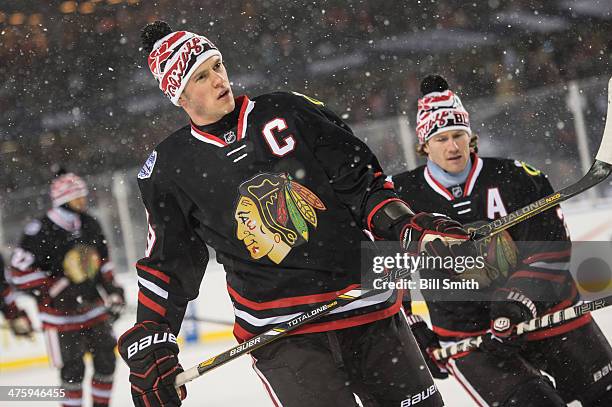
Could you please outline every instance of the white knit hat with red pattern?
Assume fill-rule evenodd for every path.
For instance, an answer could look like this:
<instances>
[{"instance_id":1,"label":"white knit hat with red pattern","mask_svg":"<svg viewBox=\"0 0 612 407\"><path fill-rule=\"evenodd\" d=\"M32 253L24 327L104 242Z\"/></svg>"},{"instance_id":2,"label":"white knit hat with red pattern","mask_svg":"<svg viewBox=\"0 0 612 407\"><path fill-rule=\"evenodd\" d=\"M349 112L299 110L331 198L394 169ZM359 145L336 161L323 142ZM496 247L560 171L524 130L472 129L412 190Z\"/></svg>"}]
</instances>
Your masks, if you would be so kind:
<instances>
[{"instance_id":1,"label":"white knit hat with red pattern","mask_svg":"<svg viewBox=\"0 0 612 407\"><path fill-rule=\"evenodd\" d=\"M157 81L162 92L171 100L174 105L179 106L178 100L191 76L201 64L209 58L216 55L221 58L221 53L213 43L205 37L188 31L179 31L173 32L166 22L157 21L145 27L142 34L143 46L149 52L148 61L149 68Z\"/></svg>"},{"instance_id":2,"label":"white knit hat with red pattern","mask_svg":"<svg viewBox=\"0 0 612 407\"><path fill-rule=\"evenodd\" d=\"M448 85L445 79L438 75L430 75L423 80L421 84L421 90L423 97L418 100L418 104L416 132L420 144L424 144L431 138L440 133L451 130L463 130L472 135L469 120L469 114L463 106L459 97L449 89Z\"/></svg>"},{"instance_id":3,"label":"white knit hat with red pattern","mask_svg":"<svg viewBox=\"0 0 612 407\"><path fill-rule=\"evenodd\" d=\"M52 181L50 189L50 195L53 207L58 207L74 199L87 196L88 192L87 186L83 179L73 173L66 173L59 176Z\"/></svg>"}]
</instances>

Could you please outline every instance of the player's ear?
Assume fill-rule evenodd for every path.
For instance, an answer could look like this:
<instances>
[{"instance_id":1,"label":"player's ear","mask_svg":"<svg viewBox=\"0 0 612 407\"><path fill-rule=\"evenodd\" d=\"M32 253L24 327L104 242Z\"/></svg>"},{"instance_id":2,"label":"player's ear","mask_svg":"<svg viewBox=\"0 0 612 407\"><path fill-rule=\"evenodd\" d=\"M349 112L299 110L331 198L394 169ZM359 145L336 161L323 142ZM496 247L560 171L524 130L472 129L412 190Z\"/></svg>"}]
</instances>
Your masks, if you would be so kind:
<instances>
[{"instance_id":1,"label":"player's ear","mask_svg":"<svg viewBox=\"0 0 612 407\"><path fill-rule=\"evenodd\" d=\"M427 154L429 154L429 147L428 145L429 141L427 141L422 147L423 151Z\"/></svg>"},{"instance_id":2,"label":"player's ear","mask_svg":"<svg viewBox=\"0 0 612 407\"><path fill-rule=\"evenodd\" d=\"M188 103L188 102L184 95L184 91L179 98L178 101L179 105L183 108L185 108Z\"/></svg>"}]
</instances>

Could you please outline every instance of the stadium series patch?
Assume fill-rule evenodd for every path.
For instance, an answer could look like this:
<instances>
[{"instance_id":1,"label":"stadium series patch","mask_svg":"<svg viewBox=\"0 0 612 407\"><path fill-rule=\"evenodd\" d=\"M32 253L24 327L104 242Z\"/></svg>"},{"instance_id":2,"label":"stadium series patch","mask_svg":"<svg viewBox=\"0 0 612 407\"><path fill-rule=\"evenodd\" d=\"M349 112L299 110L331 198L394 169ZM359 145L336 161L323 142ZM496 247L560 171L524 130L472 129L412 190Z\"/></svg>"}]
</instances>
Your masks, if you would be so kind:
<instances>
[{"instance_id":1,"label":"stadium series patch","mask_svg":"<svg viewBox=\"0 0 612 407\"><path fill-rule=\"evenodd\" d=\"M150 177L151 175L156 162L157 155L157 151L153 151L147 159L137 176L140 179L145 179Z\"/></svg>"}]
</instances>

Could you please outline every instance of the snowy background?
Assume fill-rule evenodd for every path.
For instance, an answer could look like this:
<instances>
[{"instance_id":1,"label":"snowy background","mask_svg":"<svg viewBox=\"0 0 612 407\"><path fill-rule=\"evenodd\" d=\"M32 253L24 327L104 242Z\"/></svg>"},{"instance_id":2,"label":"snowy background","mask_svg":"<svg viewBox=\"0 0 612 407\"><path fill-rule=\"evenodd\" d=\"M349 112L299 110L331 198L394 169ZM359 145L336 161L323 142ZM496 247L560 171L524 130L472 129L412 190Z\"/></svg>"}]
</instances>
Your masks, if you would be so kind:
<instances>
[{"instance_id":1,"label":"snowy background","mask_svg":"<svg viewBox=\"0 0 612 407\"><path fill-rule=\"evenodd\" d=\"M261 382L251 367L250 356L244 356L210 372L188 385L189 396L183 405L215 407L244 404L255 407L273 406ZM46 361L44 341L42 334L36 334L33 341L17 340L6 331L0 330L0 386L11 385L59 385L58 372L49 367ZM612 202L586 206L581 202L574 202L564 206L568 227L575 238L582 240L609 240L612 233ZM200 319L232 322L232 307L225 289L225 276L221 267L213 262L209 266L202 285L200 297L195 301L196 315ZM232 339L230 326L218 323L195 323L200 339L199 343L184 343L181 348L180 359L184 367L191 367L234 346L236 342ZM436 382L448 406L455 407L474 407L474 403L453 377L446 380ZM131 402L128 379L129 372L123 361L119 360L111 406L116 407L129 406ZM612 340L612 311L603 308L593 314L608 339ZM128 291L128 296L134 307L136 295L135 273L123 273L119 278ZM115 325L115 333L121 333L135 323L135 314L127 312ZM19 303L35 314L35 306L29 298L19 297ZM3 406L24 406L23 402L0 403ZM45 406L57 404L40 402L35 405ZM191 329L192 325L187 321L182 327ZM424 307L420 305L415 308L423 313ZM89 390L85 385L85 400ZM572 407L580 405L575 402Z\"/></svg>"}]
</instances>

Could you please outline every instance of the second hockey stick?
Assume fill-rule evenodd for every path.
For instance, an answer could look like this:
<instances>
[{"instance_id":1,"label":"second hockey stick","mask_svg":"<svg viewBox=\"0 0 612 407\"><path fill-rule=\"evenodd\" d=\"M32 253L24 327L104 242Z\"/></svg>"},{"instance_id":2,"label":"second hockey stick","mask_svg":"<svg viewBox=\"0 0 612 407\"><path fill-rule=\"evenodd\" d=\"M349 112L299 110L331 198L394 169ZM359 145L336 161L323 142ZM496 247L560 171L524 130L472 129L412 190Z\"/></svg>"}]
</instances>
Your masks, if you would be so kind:
<instances>
[{"instance_id":1,"label":"second hockey stick","mask_svg":"<svg viewBox=\"0 0 612 407\"><path fill-rule=\"evenodd\" d=\"M595 160L588 172L577 182L550 195L481 227L472 232L472 240L479 240L494 235L546 210L553 207L562 202L593 187L606 179L612 172L612 77L608 84L608 105L605 126L599 149L596 155Z\"/></svg>"},{"instance_id":2,"label":"second hockey stick","mask_svg":"<svg viewBox=\"0 0 612 407\"><path fill-rule=\"evenodd\" d=\"M480 240L496 234L527 219L555 206L560 203L595 186L607 178L612 172L612 78L608 85L608 107L605 128L601 143L594 163L586 175L575 183L563 189L483 226L472 232L471 240ZM374 290L352 290L329 302L297 316L253 338L203 362L183 372L177 376L175 386L179 387L212 370L244 354L249 353L283 336L301 326L311 322L329 313L354 301L366 298L378 292Z\"/></svg>"},{"instance_id":3,"label":"second hockey stick","mask_svg":"<svg viewBox=\"0 0 612 407\"><path fill-rule=\"evenodd\" d=\"M589 312L608 307L612 305L612 296L608 296L594 301L573 306L517 324L517 335L521 335L547 328L558 325L570 320L575 319ZM478 348L483 343L483 335L464 339L450 346L434 350L433 355L435 359L441 361L465 352Z\"/></svg>"}]
</instances>

